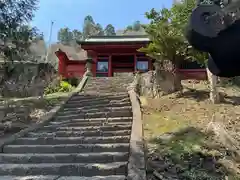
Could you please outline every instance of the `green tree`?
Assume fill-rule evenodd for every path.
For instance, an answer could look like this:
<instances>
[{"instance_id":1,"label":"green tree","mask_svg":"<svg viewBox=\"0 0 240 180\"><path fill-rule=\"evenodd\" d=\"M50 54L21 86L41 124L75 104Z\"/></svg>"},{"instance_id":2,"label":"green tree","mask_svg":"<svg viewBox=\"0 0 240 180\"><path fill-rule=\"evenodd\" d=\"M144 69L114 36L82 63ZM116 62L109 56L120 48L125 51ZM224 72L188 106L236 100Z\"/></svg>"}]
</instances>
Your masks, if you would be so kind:
<instances>
[{"instance_id":1,"label":"green tree","mask_svg":"<svg viewBox=\"0 0 240 180\"><path fill-rule=\"evenodd\" d=\"M90 22L94 24L95 24L92 16L88 15L84 18L84 23Z\"/></svg>"},{"instance_id":2,"label":"green tree","mask_svg":"<svg viewBox=\"0 0 240 180\"><path fill-rule=\"evenodd\" d=\"M188 22L189 15L192 13L192 9L195 7L196 3L196 1L194 0L181 0L181 2L177 3L174 4L171 10L173 14L173 22L178 23L181 30L183 32ZM207 67L206 66L207 74L210 86L210 99L212 103L218 103L220 102L220 98L219 93L217 87L218 77L214 75L209 71ZM208 59L208 54L200 52L189 46L189 57L192 57L190 58L198 61L198 62L202 64L206 64L206 62Z\"/></svg>"},{"instance_id":3,"label":"green tree","mask_svg":"<svg viewBox=\"0 0 240 180\"><path fill-rule=\"evenodd\" d=\"M195 6L196 1L194 0L181 0L181 2L175 3L171 9L173 15L172 20L175 24L179 24L179 28L181 29L182 33L184 32L186 25L188 22L189 15L192 13L192 10ZM219 92L217 87L218 77L214 75L208 70L207 65L206 67L208 79L210 86L210 98L211 102L215 104L220 102L220 97ZM204 65L208 59L208 54L200 52L196 50L190 46L188 46L188 58L189 58L193 60L197 60L199 63Z\"/></svg>"},{"instance_id":4,"label":"green tree","mask_svg":"<svg viewBox=\"0 0 240 180\"><path fill-rule=\"evenodd\" d=\"M3 45L0 50L0 53L4 54L6 60L12 61L17 59L22 60L29 51L29 47L32 40L38 35L38 31L34 26L34 28L27 26L23 26L23 24L26 24L33 19L35 10L37 10L38 0L6 0L0 2L0 39Z\"/></svg>"},{"instance_id":5,"label":"green tree","mask_svg":"<svg viewBox=\"0 0 240 180\"><path fill-rule=\"evenodd\" d=\"M42 33L39 33L37 36L36 34L35 41L40 41L44 40L44 34Z\"/></svg>"},{"instance_id":6,"label":"green tree","mask_svg":"<svg viewBox=\"0 0 240 180\"><path fill-rule=\"evenodd\" d=\"M104 33L106 36L115 36L116 34L114 26L112 24L108 24L105 28Z\"/></svg>"},{"instance_id":7,"label":"green tree","mask_svg":"<svg viewBox=\"0 0 240 180\"><path fill-rule=\"evenodd\" d=\"M96 35L101 36L105 35L104 34L104 31L102 26L98 23L97 23L95 27L96 29Z\"/></svg>"},{"instance_id":8,"label":"green tree","mask_svg":"<svg viewBox=\"0 0 240 180\"><path fill-rule=\"evenodd\" d=\"M92 16L89 15L84 18L83 34L83 38L85 39L90 36L97 35L97 31L95 22L94 21Z\"/></svg>"},{"instance_id":9,"label":"green tree","mask_svg":"<svg viewBox=\"0 0 240 180\"><path fill-rule=\"evenodd\" d=\"M140 31L142 26L141 25L140 21L135 21L132 27L133 31Z\"/></svg>"},{"instance_id":10,"label":"green tree","mask_svg":"<svg viewBox=\"0 0 240 180\"><path fill-rule=\"evenodd\" d=\"M61 28L58 33L58 41L65 45L69 45L70 43L73 39L73 35L69 28L65 27L67 28Z\"/></svg>"},{"instance_id":11,"label":"green tree","mask_svg":"<svg viewBox=\"0 0 240 180\"><path fill-rule=\"evenodd\" d=\"M173 91L178 91L182 89L181 80L177 70L180 64L184 60L197 60L201 62L205 61L206 57L206 54L200 52L193 49L186 40L184 36L184 29L188 20L188 18L195 4L194 5L195 0L186 0L181 3L174 4L171 9L162 8L159 13L154 9L146 13L146 17L151 21L148 25L145 25L145 30L149 36L152 42L145 48L140 49L141 52L144 52L151 57L155 59L161 64L165 61L170 61L172 66L171 70L174 77L173 85L174 87Z\"/></svg>"},{"instance_id":12,"label":"green tree","mask_svg":"<svg viewBox=\"0 0 240 180\"><path fill-rule=\"evenodd\" d=\"M142 22L139 21L135 21L132 25L128 25L125 29L123 33L124 34L128 34L130 32L132 34L140 35L140 34L144 35L142 34L146 34L143 28L144 25L140 23Z\"/></svg>"},{"instance_id":13,"label":"green tree","mask_svg":"<svg viewBox=\"0 0 240 180\"><path fill-rule=\"evenodd\" d=\"M73 40L81 40L82 39L82 35L81 31L80 31L76 29L75 28L72 32L72 36Z\"/></svg>"},{"instance_id":14,"label":"green tree","mask_svg":"<svg viewBox=\"0 0 240 180\"><path fill-rule=\"evenodd\" d=\"M126 27L125 31L133 31L133 27L134 26L130 25Z\"/></svg>"}]
</instances>

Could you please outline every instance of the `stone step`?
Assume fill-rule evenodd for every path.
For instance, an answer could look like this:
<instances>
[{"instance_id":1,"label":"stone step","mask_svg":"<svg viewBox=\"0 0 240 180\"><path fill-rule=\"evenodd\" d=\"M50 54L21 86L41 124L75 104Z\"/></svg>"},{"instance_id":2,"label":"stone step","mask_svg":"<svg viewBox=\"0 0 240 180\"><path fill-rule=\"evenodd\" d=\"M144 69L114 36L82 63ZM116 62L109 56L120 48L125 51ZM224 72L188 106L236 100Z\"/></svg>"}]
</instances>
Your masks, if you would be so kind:
<instances>
[{"instance_id":1,"label":"stone step","mask_svg":"<svg viewBox=\"0 0 240 180\"><path fill-rule=\"evenodd\" d=\"M131 122L109 122L106 120L104 121L94 121L96 122L92 121L78 121L65 123L57 122L52 122L50 126L53 127L66 127L70 126L79 127L96 126L100 126L111 125L115 126L116 125L131 125Z\"/></svg>"},{"instance_id":2,"label":"stone step","mask_svg":"<svg viewBox=\"0 0 240 180\"><path fill-rule=\"evenodd\" d=\"M108 137L40 137L36 138L28 137L19 138L12 143L12 144L17 145L23 145L21 144L28 145L46 145L69 144L98 144L117 143L128 143L130 139L130 136L112 136Z\"/></svg>"},{"instance_id":3,"label":"stone step","mask_svg":"<svg viewBox=\"0 0 240 180\"><path fill-rule=\"evenodd\" d=\"M115 86L114 88L108 87L101 87L103 88L99 87L90 87L92 88L88 88L84 90L84 92L93 93L97 93L101 94L108 93L122 93L127 92L127 88L118 88L118 90Z\"/></svg>"},{"instance_id":4,"label":"stone step","mask_svg":"<svg viewBox=\"0 0 240 180\"><path fill-rule=\"evenodd\" d=\"M100 108L96 108L86 109L84 107L80 109L80 108L76 110L76 109L60 111L58 114L59 115L72 115L80 113L86 113L101 112L111 112L126 111L132 111L132 106L115 107L108 107L104 106Z\"/></svg>"},{"instance_id":5,"label":"stone step","mask_svg":"<svg viewBox=\"0 0 240 180\"><path fill-rule=\"evenodd\" d=\"M9 174L17 176L36 175L46 175L44 174L50 175L71 176L85 176L89 177L94 176L123 175L127 175L127 163L125 162L115 162L113 163L96 164L76 163L56 163L50 164L46 163L36 164L0 164L0 175L9 175Z\"/></svg>"},{"instance_id":6,"label":"stone step","mask_svg":"<svg viewBox=\"0 0 240 180\"><path fill-rule=\"evenodd\" d=\"M88 90L94 88L105 89L107 88L111 90L111 89L113 90L117 89L121 89L125 90L128 84L116 82L102 82L98 81L98 82L89 83L85 88Z\"/></svg>"},{"instance_id":7,"label":"stone step","mask_svg":"<svg viewBox=\"0 0 240 180\"><path fill-rule=\"evenodd\" d=\"M109 114L109 115L113 116L114 113L117 116L123 117L127 117L132 116L132 109L121 109L117 110L113 111L115 110L106 111L108 110L102 111L95 111L91 112L82 110L82 111L74 113L65 113L63 112L58 114L57 117L59 118L64 117L75 118L81 116L79 117L84 116L88 116L95 118L103 118L101 117L94 117L96 116ZM129 115L123 116L121 115L125 113Z\"/></svg>"},{"instance_id":8,"label":"stone step","mask_svg":"<svg viewBox=\"0 0 240 180\"><path fill-rule=\"evenodd\" d=\"M109 102L115 102L115 103L123 101L128 101L130 100L129 97L124 97L126 98L112 99L103 98L99 99L94 99L78 100L72 100L68 101L68 104L85 104L90 102L88 101L95 102L104 102L102 103Z\"/></svg>"},{"instance_id":9,"label":"stone step","mask_svg":"<svg viewBox=\"0 0 240 180\"><path fill-rule=\"evenodd\" d=\"M121 84L125 84L126 83L126 79L124 82L121 78L121 80L113 79L115 80L101 80L97 79L93 81L91 81L87 84L90 88L91 87L95 85L98 85L104 87L104 85L108 86L112 86L114 85L118 87L121 87L117 85Z\"/></svg>"},{"instance_id":10,"label":"stone step","mask_svg":"<svg viewBox=\"0 0 240 180\"><path fill-rule=\"evenodd\" d=\"M40 175L36 176L0 176L0 179L3 180L55 180L59 179L59 176L49 176Z\"/></svg>"},{"instance_id":11,"label":"stone step","mask_svg":"<svg viewBox=\"0 0 240 180\"><path fill-rule=\"evenodd\" d=\"M124 84L126 83L115 79L113 82L113 80L109 81L108 79L108 81L102 80L104 81L98 80L96 80L91 82L89 81L86 86L87 87L89 87L90 88L95 86L100 87L106 87L104 86L109 87L116 87L123 88L123 85L122 87L118 85L123 84Z\"/></svg>"},{"instance_id":12,"label":"stone step","mask_svg":"<svg viewBox=\"0 0 240 180\"><path fill-rule=\"evenodd\" d=\"M114 88L123 89L128 85L125 84L125 86L119 86L124 84L125 83L113 82L108 82L110 81L106 82L107 81L103 82L99 81L97 82L93 82L88 84L86 87L88 89L95 88L93 87L100 88L107 88L111 89L109 88L116 89Z\"/></svg>"},{"instance_id":13,"label":"stone step","mask_svg":"<svg viewBox=\"0 0 240 180\"><path fill-rule=\"evenodd\" d=\"M93 80L87 81L90 82L86 85L92 85L96 84L101 85L105 84L108 85L115 84L113 85L117 84L116 85L120 83L122 84L125 83L125 82L126 80L124 79L117 79L115 76L114 79L107 79L103 78L102 80L102 78L98 78ZM125 80L125 81L124 82L123 80Z\"/></svg>"},{"instance_id":14,"label":"stone step","mask_svg":"<svg viewBox=\"0 0 240 180\"><path fill-rule=\"evenodd\" d=\"M109 100L93 101L77 102L72 101L66 102L68 103L64 105L64 109L66 106L66 108L77 107L94 106L98 105L113 106L114 106L119 103L127 103L131 101L128 99L123 99L121 100L117 100L119 101L115 100L109 101Z\"/></svg>"},{"instance_id":15,"label":"stone step","mask_svg":"<svg viewBox=\"0 0 240 180\"><path fill-rule=\"evenodd\" d=\"M71 176L64 176L66 177L61 177L58 179L56 180L126 180L126 176L103 176L87 177Z\"/></svg>"},{"instance_id":16,"label":"stone step","mask_svg":"<svg viewBox=\"0 0 240 180\"><path fill-rule=\"evenodd\" d=\"M106 137L111 136L126 136L131 134L131 130L123 130L119 131L104 131L106 132L98 131L61 131L45 133L37 133L32 132L27 134L26 136L31 137L64 137L69 136L74 137L87 136L91 137L100 136Z\"/></svg>"},{"instance_id":17,"label":"stone step","mask_svg":"<svg viewBox=\"0 0 240 180\"><path fill-rule=\"evenodd\" d=\"M126 92L119 92L111 93L113 92L107 93L109 92L103 93L97 93L83 92L78 93L76 96L78 95L82 96L80 95L88 97L95 96L103 97L107 96L112 97L113 96L117 96L128 95L128 92L124 91Z\"/></svg>"},{"instance_id":18,"label":"stone step","mask_svg":"<svg viewBox=\"0 0 240 180\"><path fill-rule=\"evenodd\" d=\"M125 83L126 80L127 79L120 78L122 79L118 79L116 76L111 79L101 78L94 79L90 81L87 81L91 83L91 84L98 83L96 84L100 83L98 84L102 83L100 84L106 83L106 85L114 84L118 85L117 84L121 83ZM124 79L125 81L123 81Z\"/></svg>"},{"instance_id":19,"label":"stone step","mask_svg":"<svg viewBox=\"0 0 240 180\"><path fill-rule=\"evenodd\" d=\"M97 81L93 82L89 82L86 87L87 89L95 87L100 88L106 88L104 87L113 88L120 88L124 89L123 88L128 85L125 84L125 82L120 82L122 83L115 81L116 82L110 81ZM124 84L125 86L121 86L119 85L123 85Z\"/></svg>"},{"instance_id":20,"label":"stone step","mask_svg":"<svg viewBox=\"0 0 240 180\"><path fill-rule=\"evenodd\" d=\"M125 180L126 178L126 177L122 175L118 176L95 176L91 177L71 176L61 176L63 177L55 176L45 176L40 175L36 176L0 176L0 179L3 180Z\"/></svg>"},{"instance_id":21,"label":"stone step","mask_svg":"<svg viewBox=\"0 0 240 180\"><path fill-rule=\"evenodd\" d=\"M103 84L93 84L90 86L88 86L86 90L98 89L109 90L105 92L112 92L110 91L117 92L126 92L126 87L120 87L121 84L111 84L107 85L106 83L101 83Z\"/></svg>"},{"instance_id":22,"label":"stone step","mask_svg":"<svg viewBox=\"0 0 240 180\"><path fill-rule=\"evenodd\" d=\"M86 109L84 110L95 108L99 108L106 107L111 104L108 103L106 104L97 103L95 104L89 104L82 106L84 105L80 106L81 105L76 106L75 104L66 104L63 109L64 111L67 110L65 111L72 110L77 110ZM129 101L122 101L124 102L113 103L112 102L111 107L116 107L131 106L131 102Z\"/></svg>"},{"instance_id":23,"label":"stone step","mask_svg":"<svg viewBox=\"0 0 240 180\"><path fill-rule=\"evenodd\" d=\"M132 117L132 112L130 111L125 110L127 111L122 110L124 111L110 112L100 112L86 113L82 113L70 115L64 115L58 114L56 118L56 119L61 120L65 119L63 120L78 118L96 118L113 117Z\"/></svg>"},{"instance_id":24,"label":"stone step","mask_svg":"<svg viewBox=\"0 0 240 180\"><path fill-rule=\"evenodd\" d=\"M115 108L118 103L119 102L113 101L115 102L111 102L106 100L101 100L103 101L90 101L82 103L69 103L69 102L63 106L65 107L63 108L70 108L75 107L75 108L87 106L91 106L102 105L108 106L112 105L110 106L115 106ZM129 101L121 101L124 103L131 102Z\"/></svg>"},{"instance_id":25,"label":"stone step","mask_svg":"<svg viewBox=\"0 0 240 180\"><path fill-rule=\"evenodd\" d=\"M81 153L100 152L128 152L129 150L129 143L117 143L115 144L71 144L63 145L65 144L51 145L5 145L3 148L3 152L6 153L54 153Z\"/></svg>"},{"instance_id":26,"label":"stone step","mask_svg":"<svg viewBox=\"0 0 240 180\"><path fill-rule=\"evenodd\" d=\"M133 79L133 75L131 76L121 76L105 77L90 77L93 79L90 79L90 82L99 82L103 81L110 82L114 81L115 82L122 82L131 81Z\"/></svg>"},{"instance_id":27,"label":"stone step","mask_svg":"<svg viewBox=\"0 0 240 180\"><path fill-rule=\"evenodd\" d=\"M52 124L52 125L61 123L62 124L67 123L71 123L86 122L112 122L118 123L119 121L119 123L124 122L132 122L132 119L134 118L130 117L118 117L116 118L98 118L84 119L80 119L78 118L69 120L57 121L52 121L48 124Z\"/></svg>"},{"instance_id":28,"label":"stone step","mask_svg":"<svg viewBox=\"0 0 240 180\"><path fill-rule=\"evenodd\" d=\"M120 100L125 98L129 98L129 97L128 93L123 93L125 94L113 95L115 94L107 95L93 95L95 94L89 95L76 95L71 98L70 101L74 101L74 100L82 102L80 101L99 100L105 99L110 100Z\"/></svg>"},{"instance_id":29,"label":"stone step","mask_svg":"<svg viewBox=\"0 0 240 180\"><path fill-rule=\"evenodd\" d=\"M16 164L41 163L79 163L83 162L86 163L102 163L121 162L128 161L128 152L106 152L102 153L89 153L73 154L69 154L65 153L61 154L54 153L50 154L30 154L26 153L22 154L0 154L0 164Z\"/></svg>"},{"instance_id":30,"label":"stone step","mask_svg":"<svg viewBox=\"0 0 240 180\"><path fill-rule=\"evenodd\" d=\"M65 127L59 127L45 126L40 129L39 130L38 132L46 131L50 132L57 131L95 131L93 130L98 131L110 131L127 130L131 130L132 126L130 125L117 125L113 126L109 125L104 125L106 126L94 127L96 126L82 127L71 127L73 126Z\"/></svg>"}]
</instances>

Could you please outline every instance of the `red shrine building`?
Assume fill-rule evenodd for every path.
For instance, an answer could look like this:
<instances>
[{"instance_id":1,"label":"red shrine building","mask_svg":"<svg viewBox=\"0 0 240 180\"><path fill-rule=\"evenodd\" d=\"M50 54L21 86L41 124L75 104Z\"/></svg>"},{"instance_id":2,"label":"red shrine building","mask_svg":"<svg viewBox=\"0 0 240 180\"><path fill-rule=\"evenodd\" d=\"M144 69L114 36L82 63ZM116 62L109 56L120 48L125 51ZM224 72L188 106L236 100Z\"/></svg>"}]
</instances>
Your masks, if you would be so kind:
<instances>
[{"instance_id":1,"label":"red shrine building","mask_svg":"<svg viewBox=\"0 0 240 180\"><path fill-rule=\"evenodd\" d=\"M93 76L98 77L110 77L114 76L118 73L132 73L138 71L142 72L146 72L154 69L153 64L155 60L138 51L141 47L144 47L150 43L150 39L147 36L139 35L136 36L93 36L83 41L77 42L86 53L85 59L79 59L69 60L67 53L60 49L55 53L59 60L59 74L64 77L72 77L83 76L85 69L85 65L89 60L92 64L92 72ZM186 61L178 71L183 74L183 79L206 79L206 73L205 69L196 64L186 63Z\"/></svg>"}]
</instances>

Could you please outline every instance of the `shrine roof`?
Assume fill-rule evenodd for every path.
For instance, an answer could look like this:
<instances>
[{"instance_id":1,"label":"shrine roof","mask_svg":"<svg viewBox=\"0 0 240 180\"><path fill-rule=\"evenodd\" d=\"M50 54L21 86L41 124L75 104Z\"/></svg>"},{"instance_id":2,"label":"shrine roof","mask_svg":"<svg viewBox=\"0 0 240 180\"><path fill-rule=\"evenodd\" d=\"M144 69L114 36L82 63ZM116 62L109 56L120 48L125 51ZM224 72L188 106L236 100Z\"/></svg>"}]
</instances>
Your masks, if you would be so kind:
<instances>
[{"instance_id":1,"label":"shrine roof","mask_svg":"<svg viewBox=\"0 0 240 180\"><path fill-rule=\"evenodd\" d=\"M64 53L65 53L69 60L74 60L83 61L87 59L88 58L87 56L87 52L82 49L79 47L69 46L58 43L59 44L54 44L50 46L50 50L48 50L52 53L49 54L49 58L52 59L53 59L53 56L55 56L55 53L60 50Z\"/></svg>"},{"instance_id":2,"label":"shrine roof","mask_svg":"<svg viewBox=\"0 0 240 180\"><path fill-rule=\"evenodd\" d=\"M77 43L81 45L86 45L103 44L122 44L143 43L149 43L150 41L149 37L146 35L129 35L127 36L92 36L88 38L83 41L78 41Z\"/></svg>"}]
</instances>

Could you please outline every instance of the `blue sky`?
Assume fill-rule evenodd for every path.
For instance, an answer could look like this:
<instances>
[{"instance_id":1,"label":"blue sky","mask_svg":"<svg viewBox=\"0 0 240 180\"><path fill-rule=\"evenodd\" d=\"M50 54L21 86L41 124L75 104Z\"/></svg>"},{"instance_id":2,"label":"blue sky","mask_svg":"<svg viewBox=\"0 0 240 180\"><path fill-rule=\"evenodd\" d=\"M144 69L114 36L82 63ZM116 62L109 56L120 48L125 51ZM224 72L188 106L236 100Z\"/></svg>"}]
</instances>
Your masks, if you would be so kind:
<instances>
[{"instance_id":1,"label":"blue sky","mask_svg":"<svg viewBox=\"0 0 240 180\"><path fill-rule=\"evenodd\" d=\"M38 27L40 31L44 33L46 41L48 40L50 28L51 21L54 21L53 29L52 33L52 42L57 42L57 33L59 29L66 26L72 29L77 29L82 30L84 16L91 15L96 23L100 23L104 27L110 23L114 25L116 29L122 29L128 25L131 25L134 21L138 20L145 24L147 21L143 14L153 8L159 9L163 7L170 7L172 3L172 0L40 0L39 9L36 13L34 20L31 24Z\"/></svg>"}]
</instances>

